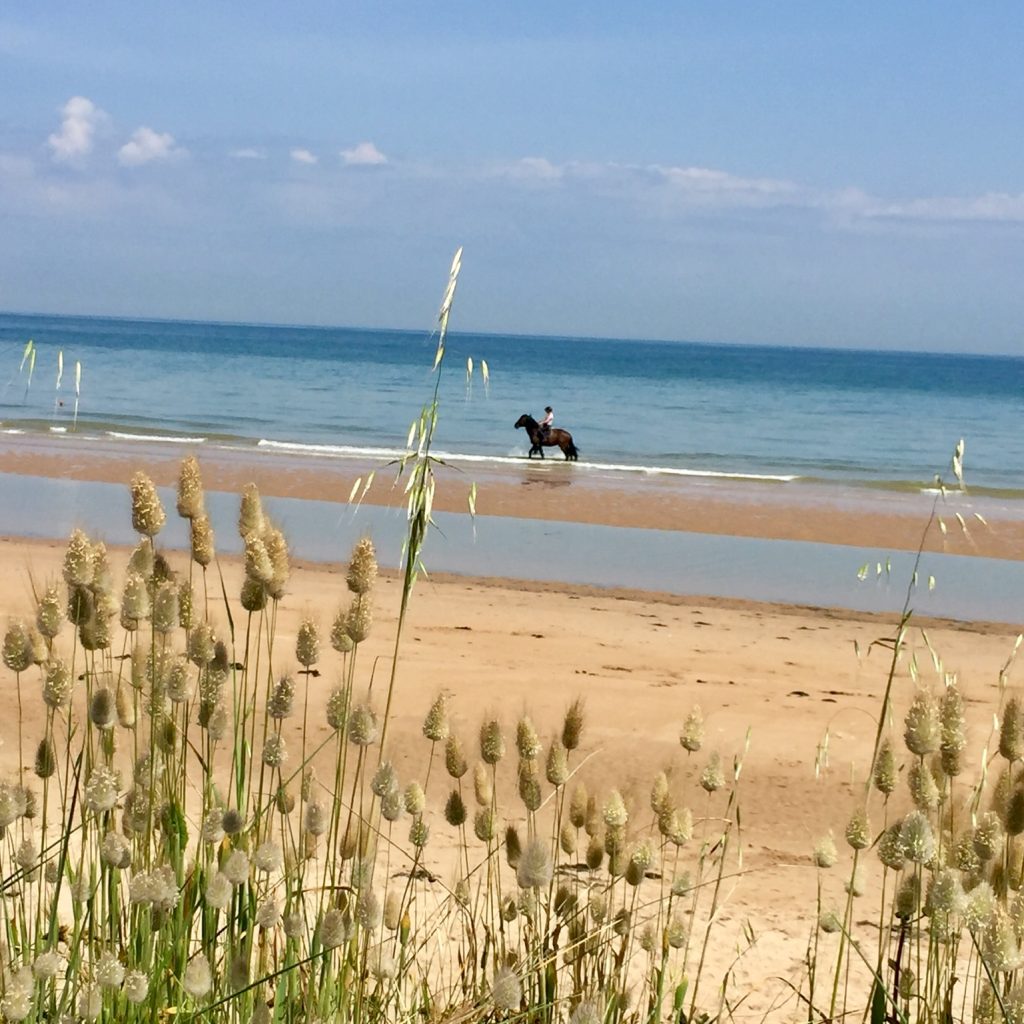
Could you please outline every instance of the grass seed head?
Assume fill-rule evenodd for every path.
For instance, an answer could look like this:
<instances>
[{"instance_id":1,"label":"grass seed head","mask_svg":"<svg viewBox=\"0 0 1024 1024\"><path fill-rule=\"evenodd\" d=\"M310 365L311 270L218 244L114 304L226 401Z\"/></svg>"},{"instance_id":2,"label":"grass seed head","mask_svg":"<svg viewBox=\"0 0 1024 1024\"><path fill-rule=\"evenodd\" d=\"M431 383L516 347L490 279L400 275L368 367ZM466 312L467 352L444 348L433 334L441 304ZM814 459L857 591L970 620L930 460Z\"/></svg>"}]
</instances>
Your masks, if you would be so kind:
<instances>
[{"instance_id":1,"label":"grass seed head","mask_svg":"<svg viewBox=\"0 0 1024 1024\"><path fill-rule=\"evenodd\" d=\"M422 815L425 809L425 794L422 785L417 781L412 781L406 787L404 793L404 805L407 812L411 815Z\"/></svg>"},{"instance_id":2,"label":"grass seed head","mask_svg":"<svg viewBox=\"0 0 1024 1024\"><path fill-rule=\"evenodd\" d=\"M116 720L116 710L114 694L107 687L98 687L93 693L89 703L89 718L93 725L100 729L107 729L112 727Z\"/></svg>"},{"instance_id":3,"label":"grass seed head","mask_svg":"<svg viewBox=\"0 0 1024 1024\"><path fill-rule=\"evenodd\" d=\"M359 644L366 640L370 634L372 626L372 611L368 598L357 598L349 607L345 620L345 631L353 644Z\"/></svg>"},{"instance_id":4,"label":"grass seed head","mask_svg":"<svg viewBox=\"0 0 1024 1024\"><path fill-rule=\"evenodd\" d=\"M88 586L93 583L94 569L94 554L93 547L85 533L79 529L75 529L70 536L63 563L63 576L69 587Z\"/></svg>"},{"instance_id":5,"label":"grass seed head","mask_svg":"<svg viewBox=\"0 0 1024 1024\"><path fill-rule=\"evenodd\" d=\"M985 863L996 857L1001 851L1004 839L1004 835L999 816L995 812L989 811L979 816L973 835L972 841L974 850L980 860Z\"/></svg>"},{"instance_id":6,"label":"grass seed head","mask_svg":"<svg viewBox=\"0 0 1024 1024\"><path fill-rule=\"evenodd\" d=\"M532 760L538 757L542 748L537 732L529 716L524 715L517 723L516 736L516 746L520 758L524 760Z\"/></svg>"},{"instance_id":7,"label":"grass seed head","mask_svg":"<svg viewBox=\"0 0 1024 1024\"><path fill-rule=\"evenodd\" d=\"M57 658L52 660L45 666L42 693L44 703L50 708L54 710L65 707L70 703L73 685L72 677L67 665L62 659Z\"/></svg>"},{"instance_id":8,"label":"grass seed head","mask_svg":"<svg viewBox=\"0 0 1024 1024\"><path fill-rule=\"evenodd\" d=\"M271 930L277 927L281 920L281 908L277 901L273 895L268 895L257 908L256 917L256 922L259 927L264 930Z\"/></svg>"},{"instance_id":9,"label":"grass seed head","mask_svg":"<svg viewBox=\"0 0 1024 1024\"><path fill-rule=\"evenodd\" d=\"M198 953L186 966L182 979L182 986L186 993L196 1000L200 1000L209 994L213 986L213 979L210 964L204 953Z\"/></svg>"},{"instance_id":10,"label":"grass seed head","mask_svg":"<svg viewBox=\"0 0 1024 1024\"><path fill-rule=\"evenodd\" d=\"M95 813L101 813L111 810L115 805L120 794L121 786L120 774L113 769L105 765L97 765L92 769L85 787L84 803L87 808Z\"/></svg>"},{"instance_id":11,"label":"grass seed head","mask_svg":"<svg viewBox=\"0 0 1024 1024\"><path fill-rule=\"evenodd\" d=\"M56 769L56 751L51 737L48 735L39 742L36 753L34 767L34 772L39 779L46 779L52 777Z\"/></svg>"},{"instance_id":12,"label":"grass seed head","mask_svg":"<svg viewBox=\"0 0 1024 1024\"><path fill-rule=\"evenodd\" d=\"M190 521L190 541L191 557L196 564L203 568L208 567L213 561L215 557L215 535L210 520L207 515L201 514Z\"/></svg>"},{"instance_id":13,"label":"grass seed head","mask_svg":"<svg viewBox=\"0 0 1024 1024\"><path fill-rule=\"evenodd\" d=\"M1012 763L1024 757L1024 709L1022 709L1020 698L1016 695L1012 695L1006 702L1003 711L999 739L999 754Z\"/></svg>"},{"instance_id":14,"label":"grass seed head","mask_svg":"<svg viewBox=\"0 0 1024 1024\"><path fill-rule=\"evenodd\" d=\"M528 811L533 812L538 810L542 801L542 795L539 778L538 766L536 760L521 760L518 769L518 789L519 795Z\"/></svg>"},{"instance_id":15,"label":"grass seed head","mask_svg":"<svg viewBox=\"0 0 1024 1024\"><path fill-rule=\"evenodd\" d=\"M577 850L577 832L570 822L567 821L563 823L559 832L559 846L562 852L569 857L574 856Z\"/></svg>"},{"instance_id":16,"label":"grass seed head","mask_svg":"<svg viewBox=\"0 0 1024 1024\"><path fill-rule=\"evenodd\" d=\"M267 587L260 581L247 576L243 582L240 595L240 602L243 609L252 615L266 608L268 596Z\"/></svg>"},{"instance_id":17,"label":"grass seed head","mask_svg":"<svg viewBox=\"0 0 1024 1024\"><path fill-rule=\"evenodd\" d=\"M1010 795L1005 818L1005 826L1007 833L1011 836L1017 836L1024 833L1024 787L1018 785Z\"/></svg>"},{"instance_id":18,"label":"grass seed head","mask_svg":"<svg viewBox=\"0 0 1024 1024\"><path fill-rule=\"evenodd\" d=\"M563 722L562 735L562 744L566 750L571 752L579 747L584 723L584 704L582 698L576 698L566 711Z\"/></svg>"},{"instance_id":19,"label":"grass seed head","mask_svg":"<svg viewBox=\"0 0 1024 1024\"><path fill-rule=\"evenodd\" d=\"M489 806L480 808L476 813L474 817L474 833L479 840L488 843L494 839L495 831L495 827L494 814Z\"/></svg>"},{"instance_id":20,"label":"grass seed head","mask_svg":"<svg viewBox=\"0 0 1024 1024\"><path fill-rule=\"evenodd\" d=\"M482 760L488 765L496 765L505 755L505 743L499 722L494 719L488 719L482 724L480 732L480 749Z\"/></svg>"},{"instance_id":21,"label":"grass seed head","mask_svg":"<svg viewBox=\"0 0 1024 1024\"><path fill-rule=\"evenodd\" d=\"M828 869L834 866L838 859L838 852L835 843L831 834L819 838L815 845L813 853L813 860L816 867L823 869Z\"/></svg>"},{"instance_id":22,"label":"grass seed head","mask_svg":"<svg viewBox=\"0 0 1024 1024\"><path fill-rule=\"evenodd\" d=\"M517 868L517 881L521 888L543 889L550 885L553 877L553 866L549 842L535 835L527 843L522 852Z\"/></svg>"},{"instance_id":23,"label":"grass seed head","mask_svg":"<svg viewBox=\"0 0 1024 1024\"><path fill-rule=\"evenodd\" d=\"M902 881L897 889L894 901L894 913L898 919L907 920L917 915L920 907L921 893L920 877L915 874L908 874Z\"/></svg>"},{"instance_id":24,"label":"grass seed head","mask_svg":"<svg viewBox=\"0 0 1024 1024\"><path fill-rule=\"evenodd\" d=\"M353 642L347 631L347 613L346 609L340 609L337 613L333 623L330 635L330 641L333 648L340 653L345 654L351 651L353 647Z\"/></svg>"},{"instance_id":25,"label":"grass seed head","mask_svg":"<svg viewBox=\"0 0 1024 1024\"><path fill-rule=\"evenodd\" d=\"M887 797L893 793L896 787L897 779L897 771L894 751L891 741L886 737L879 748L872 774L872 782L877 790Z\"/></svg>"},{"instance_id":26,"label":"grass seed head","mask_svg":"<svg viewBox=\"0 0 1024 1024\"><path fill-rule=\"evenodd\" d=\"M515 825L510 823L506 827L504 843L507 863L513 869L517 868L522 855L522 845L518 830Z\"/></svg>"},{"instance_id":27,"label":"grass seed head","mask_svg":"<svg viewBox=\"0 0 1024 1024\"><path fill-rule=\"evenodd\" d=\"M245 556L245 575L265 586L269 585L273 577L273 567L264 542L258 534L250 533L244 538Z\"/></svg>"},{"instance_id":28,"label":"grass seed head","mask_svg":"<svg viewBox=\"0 0 1024 1024\"><path fill-rule=\"evenodd\" d=\"M905 857L914 863L921 864L928 864L935 855L937 847L935 835L927 815L920 811L914 811L907 815L900 828L900 840Z\"/></svg>"},{"instance_id":29,"label":"grass seed head","mask_svg":"<svg viewBox=\"0 0 1024 1024\"><path fill-rule=\"evenodd\" d=\"M926 761L922 760L912 765L908 774L908 784L915 807L920 811L928 812L936 810L939 804L940 796L939 788L931 769Z\"/></svg>"},{"instance_id":30,"label":"grass seed head","mask_svg":"<svg viewBox=\"0 0 1024 1024\"><path fill-rule=\"evenodd\" d=\"M290 676L285 675L276 682L268 699L267 708L267 713L270 718L278 721L288 718L293 714L294 706L295 684Z\"/></svg>"},{"instance_id":31,"label":"grass seed head","mask_svg":"<svg viewBox=\"0 0 1024 1024\"><path fill-rule=\"evenodd\" d=\"M216 653L215 648L216 640L213 628L209 623L204 622L196 625L188 637L188 657L197 667L204 668L212 662Z\"/></svg>"},{"instance_id":32,"label":"grass seed head","mask_svg":"<svg viewBox=\"0 0 1024 1024\"><path fill-rule=\"evenodd\" d=\"M954 778L962 772L962 752L966 744L966 723L963 707L963 699L956 682L952 681L947 685L940 701L940 715L941 737L940 750L942 771L947 777Z\"/></svg>"},{"instance_id":33,"label":"grass seed head","mask_svg":"<svg viewBox=\"0 0 1024 1024\"><path fill-rule=\"evenodd\" d=\"M461 827L467 819L467 810L461 794L458 789L453 789L450 793L447 799L444 810L445 818L449 825L456 827Z\"/></svg>"},{"instance_id":34,"label":"grass seed head","mask_svg":"<svg viewBox=\"0 0 1024 1024\"><path fill-rule=\"evenodd\" d=\"M713 752L700 778L700 785L707 793L713 793L725 786L725 777L721 762L721 755L717 752Z\"/></svg>"},{"instance_id":35,"label":"grass seed head","mask_svg":"<svg viewBox=\"0 0 1024 1024\"><path fill-rule=\"evenodd\" d=\"M323 803L318 800L311 800L306 804L304 814L304 826L306 831L314 836L319 836L325 833L329 824L329 816Z\"/></svg>"},{"instance_id":36,"label":"grass seed head","mask_svg":"<svg viewBox=\"0 0 1024 1024\"><path fill-rule=\"evenodd\" d=\"M522 987L518 977L508 966L501 966L495 973L491 987L491 1000L494 1010L499 1014L515 1013L519 1010L522 1000Z\"/></svg>"},{"instance_id":37,"label":"grass seed head","mask_svg":"<svg viewBox=\"0 0 1024 1024\"><path fill-rule=\"evenodd\" d=\"M564 786L569 777L568 752L557 738L552 740L548 750L545 767L545 777L550 784L556 787Z\"/></svg>"},{"instance_id":38,"label":"grass seed head","mask_svg":"<svg viewBox=\"0 0 1024 1024\"><path fill-rule=\"evenodd\" d=\"M178 625L179 616L178 601L178 589L174 582L167 580L161 582L157 587L153 600L152 613L152 622L153 628L156 632L165 636L173 631Z\"/></svg>"},{"instance_id":39,"label":"grass seed head","mask_svg":"<svg viewBox=\"0 0 1024 1024\"><path fill-rule=\"evenodd\" d=\"M457 735L451 733L446 741L445 750L445 764L448 775L454 779L460 779L465 775L468 769L468 763L465 757L461 741Z\"/></svg>"},{"instance_id":40,"label":"grass seed head","mask_svg":"<svg viewBox=\"0 0 1024 1024\"><path fill-rule=\"evenodd\" d=\"M35 654L30 630L24 621L17 619L10 623L4 636L2 653L3 661L6 667L14 672L19 673L27 670L35 662Z\"/></svg>"},{"instance_id":41,"label":"grass seed head","mask_svg":"<svg viewBox=\"0 0 1024 1024\"><path fill-rule=\"evenodd\" d=\"M370 592L376 580L378 569L374 546L371 539L363 536L356 544L353 549L347 574L347 584L350 591L357 595L364 595Z\"/></svg>"},{"instance_id":42,"label":"grass seed head","mask_svg":"<svg viewBox=\"0 0 1024 1024\"><path fill-rule=\"evenodd\" d=\"M385 793L381 799L381 813L385 820L392 823L396 821L402 816L404 809L402 794L400 789L396 786L394 788Z\"/></svg>"},{"instance_id":43,"label":"grass seed head","mask_svg":"<svg viewBox=\"0 0 1024 1024\"><path fill-rule=\"evenodd\" d=\"M338 686L332 690L326 705L326 716L329 726L336 731L345 730L347 722L347 699L345 687Z\"/></svg>"},{"instance_id":44,"label":"grass seed head","mask_svg":"<svg viewBox=\"0 0 1024 1024\"><path fill-rule=\"evenodd\" d=\"M629 817L623 798L618 789L612 789L605 803L602 814L605 824L611 828L622 828L628 823Z\"/></svg>"},{"instance_id":45,"label":"grass seed head","mask_svg":"<svg viewBox=\"0 0 1024 1024\"><path fill-rule=\"evenodd\" d=\"M272 565L273 573L268 589L271 597L275 600L279 600L284 596L290 577L290 555L287 540L282 531L276 527L271 527L264 535L264 542Z\"/></svg>"},{"instance_id":46,"label":"grass seed head","mask_svg":"<svg viewBox=\"0 0 1024 1024\"><path fill-rule=\"evenodd\" d=\"M574 787L570 798L569 809L569 820L574 828L578 829L583 828L586 821L588 802L588 795L586 787L583 783L577 783Z\"/></svg>"},{"instance_id":47,"label":"grass seed head","mask_svg":"<svg viewBox=\"0 0 1024 1024\"><path fill-rule=\"evenodd\" d=\"M906 858L906 853L903 844L901 822L897 822L888 827L882 834L877 845L878 856L883 865L892 870L899 871L903 868Z\"/></svg>"},{"instance_id":48,"label":"grass seed head","mask_svg":"<svg viewBox=\"0 0 1024 1024\"><path fill-rule=\"evenodd\" d=\"M855 808L848 821L845 832L845 838L850 847L855 850L861 850L867 848L871 841L871 830L866 808L862 805Z\"/></svg>"},{"instance_id":49,"label":"grass seed head","mask_svg":"<svg viewBox=\"0 0 1024 1024\"><path fill-rule=\"evenodd\" d=\"M436 697L431 706L424 721L422 729L424 737L434 743L443 742L448 739L450 732L447 707L448 703L448 695L442 692Z\"/></svg>"},{"instance_id":50,"label":"grass seed head","mask_svg":"<svg viewBox=\"0 0 1024 1024\"><path fill-rule=\"evenodd\" d=\"M652 787L650 798L651 808L655 815L659 816L666 810L671 810L671 797L668 779L665 771L660 771L655 777Z\"/></svg>"},{"instance_id":51,"label":"grass seed head","mask_svg":"<svg viewBox=\"0 0 1024 1024\"><path fill-rule=\"evenodd\" d=\"M226 835L233 836L241 834L245 828L245 819L242 813L236 808L229 808L224 811L222 819L222 826Z\"/></svg>"},{"instance_id":52,"label":"grass seed head","mask_svg":"<svg viewBox=\"0 0 1024 1024\"><path fill-rule=\"evenodd\" d=\"M353 708L348 723L348 737L350 742L357 746L363 747L372 745L378 738L378 725L377 716L367 704L361 704Z\"/></svg>"},{"instance_id":53,"label":"grass seed head","mask_svg":"<svg viewBox=\"0 0 1024 1024\"><path fill-rule=\"evenodd\" d=\"M602 838L598 836L594 836L589 839L585 857L586 863L589 869L595 871L599 869L603 863L605 851Z\"/></svg>"},{"instance_id":54,"label":"grass seed head","mask_svg":"<svg viewBox=\"0 0 1024 1024\"><path fill-rule=\"evenodd\" d=\"M81 627L88 623L95 617L95 597L92 591L85 586L76 584L69 587L67 610L67 618L73 625Z\"/></svg>"},{"instance_id":55,"label":"grass seed head","mask_svg":"<svg viewBox=\"0 0 1024 1024\"><path fill-rule=\"evenodd\" d=\"M36 620L36 627L44 638L51 640L57 637L65 619L59 587L55 584L50 584L40 599L37 607Z\"/></svg>"},{"instance_id":56,"label":"grass seed head","mask_svg":"<svg viewBox=\"0 0 1024 1024\"><path fill-rule=\"evenodd\" d=\"M223 875L233 886L240 886L248 880L250 866L248 856L244 850L234 849L226 858L221 869Z\"/></svg>"},{"instance_id":57,"label":"grass seed head","mask_svg":"<svg viewBox=\"0 0 1024 1024\"><path fill-rule=\"evenodd\" d=\"M388 792L399 785L396 771L391 761L382 761L378 766L371 781L371 790L374 795L381 798Z\"/></svg>"},{"instance_id":58,"label":"grass seed head","mask_svg":"<svg viewBox=\"0 0 1024 1024\"><path fill-rule=\"evenodd\" d=\"M279 769L287 763L288 755L286 741L280 733L272 733L268 737L263 750L262 758L263 764L272 769Z\"/></svg>"},{"instance_id":59,"label":"grass seed head","mask_svg":"<svg viewBox=\"0 0 1024 1024\"><path fill-rule=\"evenodd\" d=\"M318 662L320 655L320 638L319 627L313 619L305 618L301 623L298 630L296 641L296 660L305 668L310 668Z\"/></svg>"},{"instance_id":60,"label":"grass seed head","mask_svg":"<svg viewBox=\"0 0 1024 1024\"><path fill-rule=\"evenodd\" d=\"M483 763L478 762L474 765L473 778L475 799L479 806L490 806L493 796L493 792L491 776Z\"/></svg>"},{"instance_id":61,"label":"grass seed head","mask_svg":"<svg viewBox=\"0 0 1024 1024\"><path fill-rule=\"evenodd\" d=\"M182 462L179 472L176 507L178 515L189 520L193 520L204 513L204 491L198 462L194 455L188 455Z\"/></svg>"},{"instance_id":62,"label":"grass seed head","mask_svg":"<svg viewBox=\"0 0 1024 1024\"><path fill-rule=\"evenodd\" d=\"M412 846L418 849L424 848L429 838L429 824L421 817L417 817L410 825L409 839Z\"/></svg>"},{"instance_id":63,"label":"grass seed head","mask_svg":"<svg viewBox=\"0 0 1024 1024\"><path fill-rule=\"evenodd\" d=\"M904 741L909 751L920 757L925 757L937 751L941 744L941 725L938 706L932 694L923 690L918 690L905 717Z\"/></svg>"},{"instance_id":64,"label":"grass seed head","mask_svg":"<svg viewBox=\"0 0 1024 1024\"><path fill-rule=\"evenodd\" d=\"M244 539L251 534L262 535L266 525L260 494L256 484L250 482L244 486L241 496L238 526L239 534Z\"/></svg>"},{"instance_id":65,"label":"grass seed head","mask_svg":"<svg viewBox=\"0 0 1024 1024\"><path fill-rule=\"evenodd\" d=\"M133 529L137 532L151 538L158 534L166 521L166 515L156 489L151 479L144 472L138 472L133 475L131 482L131 509Z\"/></svg>"},{"instance_id":66,"label":"grass seed head","mask_svg":"<svg viewBox=\"0 0 1024 1024\"><path fill-rule=\"evenodd\" d=\"M680 745L689 752L693 753L699 751L703 745L704 735L704 720L702 710L698 704L691 710L684 723L680 736Z\"/></svg>"}]
</instances>

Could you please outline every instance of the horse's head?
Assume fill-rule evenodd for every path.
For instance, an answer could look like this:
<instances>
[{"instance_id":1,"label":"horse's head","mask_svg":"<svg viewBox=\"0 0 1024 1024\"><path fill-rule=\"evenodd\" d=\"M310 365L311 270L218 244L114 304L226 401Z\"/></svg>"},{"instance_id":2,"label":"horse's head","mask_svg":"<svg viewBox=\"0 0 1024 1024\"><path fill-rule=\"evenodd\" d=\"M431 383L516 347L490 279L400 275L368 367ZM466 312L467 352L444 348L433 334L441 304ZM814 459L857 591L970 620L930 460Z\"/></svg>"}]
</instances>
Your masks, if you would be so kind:
<instances>
[{"instance_id":1,"label":"horse's head","mask_svg":"<svg viewBox=\"0 0 1024 1024\"><path fill-rule=\"evenodd\" d=\"M525 428L529 429L530 424L534 422L528 414L522 414L516 422L514 426L517 428Z\"/></svg>"}]
</instances>

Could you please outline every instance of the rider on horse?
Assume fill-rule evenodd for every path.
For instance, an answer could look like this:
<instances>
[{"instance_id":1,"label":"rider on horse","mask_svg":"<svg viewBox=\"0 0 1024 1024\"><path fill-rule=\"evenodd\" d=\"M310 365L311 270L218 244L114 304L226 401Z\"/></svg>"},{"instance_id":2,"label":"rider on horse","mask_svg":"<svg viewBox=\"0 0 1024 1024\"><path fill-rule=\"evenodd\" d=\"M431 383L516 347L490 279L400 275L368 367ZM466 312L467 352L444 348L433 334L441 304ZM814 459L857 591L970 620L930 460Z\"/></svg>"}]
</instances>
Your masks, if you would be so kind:
<instances>
[{"instance_id":1,"label":"rider on horse","mask_svg":"<svg viewBox=\"0 0 1024 1024\"><path fill-rule=\"evenodd\" d=\"M548 406L545 409L545 416L538 424L541 434L542 441L546 440L553 424L553 412L552 407Z\"/></svg>"}]
</instances>

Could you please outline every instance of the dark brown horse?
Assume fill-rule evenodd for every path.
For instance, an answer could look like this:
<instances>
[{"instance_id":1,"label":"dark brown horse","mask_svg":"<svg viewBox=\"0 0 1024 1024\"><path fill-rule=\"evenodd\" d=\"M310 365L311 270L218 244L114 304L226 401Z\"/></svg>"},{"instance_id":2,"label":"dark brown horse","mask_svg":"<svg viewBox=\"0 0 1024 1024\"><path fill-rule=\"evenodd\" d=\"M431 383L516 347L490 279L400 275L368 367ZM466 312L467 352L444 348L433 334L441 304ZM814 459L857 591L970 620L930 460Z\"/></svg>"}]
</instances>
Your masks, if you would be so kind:
<instances>
[{"instance_id":1,"label":"dark brown horse","mask_svg":"<svg viewBox=\"0 0 1024 1024\"><path fill-rule=\"evenodd\" d=\"M544 457L543 446L558 446L567 460L576 460L578 456L578 451L569 432L559 428L552 428L545 434L536 420L527 414L522 414L515 424L516 428L525 428L531 440L531 447L527 456L532 458L535 452Z\"/></svg>"}]
</instances>

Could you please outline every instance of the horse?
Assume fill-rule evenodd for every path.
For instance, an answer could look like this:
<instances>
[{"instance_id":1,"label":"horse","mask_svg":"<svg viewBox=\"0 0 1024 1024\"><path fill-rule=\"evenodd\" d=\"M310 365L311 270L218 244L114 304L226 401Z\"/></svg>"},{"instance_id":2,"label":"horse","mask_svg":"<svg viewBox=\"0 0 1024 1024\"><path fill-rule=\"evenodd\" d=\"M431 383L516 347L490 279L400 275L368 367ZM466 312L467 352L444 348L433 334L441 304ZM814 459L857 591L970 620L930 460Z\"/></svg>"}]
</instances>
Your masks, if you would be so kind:
<instances>
[{"instance_id":1,"label":"horse","mask_svg":"<svg viewBox=\"0 0 1024 1024\"><path fill-rule=\"evenodd\" d=\"M531 459L536 451L544 459L543 446L558 446L564 454L566 460L576 460L579 454L571 435L568 431L558 428L552 428L544 435L537 421L528 414L523 413L514 424L515 428L525 428L531 440L531 446L528 455Z\"/></svg>"}]
</instances>

